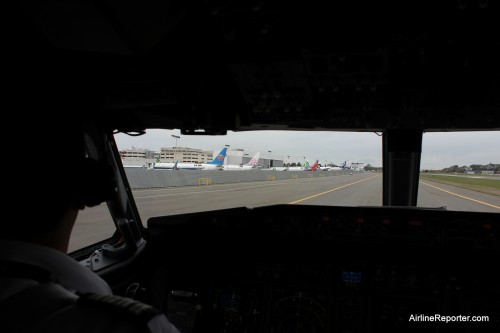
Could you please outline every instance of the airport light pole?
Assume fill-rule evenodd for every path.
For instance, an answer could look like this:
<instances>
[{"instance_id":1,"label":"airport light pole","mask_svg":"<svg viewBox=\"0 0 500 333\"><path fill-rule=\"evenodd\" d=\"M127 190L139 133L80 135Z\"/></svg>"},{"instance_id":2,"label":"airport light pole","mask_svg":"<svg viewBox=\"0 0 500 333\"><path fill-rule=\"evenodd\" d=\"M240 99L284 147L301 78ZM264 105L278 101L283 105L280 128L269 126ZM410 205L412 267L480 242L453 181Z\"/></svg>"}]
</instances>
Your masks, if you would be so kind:
<instances>
[{"instance_id":1,"label":"airport light pole","mask_svg":"<svg viewBox=\"0 0 500 333\"><path fill-rule=\"evenodd\" d=\"M269 164L268 168L271 168L271 157L270 159L271 150L268 150L269 156Z\"/></svg>"},{"instance_id":2,"label":"airport light pole","mask_svg":"<svg viewBox=\"0 0 500 333\"><path fill-rule=\"evenodd\" d=\"M175 137L175 147L177 147L177 140L180 139L180 136L175 135L171 135L174 139Z\"/></svg>"}]
</instances>

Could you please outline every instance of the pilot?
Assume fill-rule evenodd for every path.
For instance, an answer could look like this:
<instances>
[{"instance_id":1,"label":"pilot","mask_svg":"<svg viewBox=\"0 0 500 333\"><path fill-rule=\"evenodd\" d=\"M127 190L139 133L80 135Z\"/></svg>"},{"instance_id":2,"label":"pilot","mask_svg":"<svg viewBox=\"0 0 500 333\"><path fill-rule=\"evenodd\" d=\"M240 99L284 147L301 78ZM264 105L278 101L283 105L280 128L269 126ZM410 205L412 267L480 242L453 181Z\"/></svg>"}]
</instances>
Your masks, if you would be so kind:
<instances>
[{"instance_id":1,"label":"pilot","mask_svg":"<svg viewBox=\"0 0 500 333\"><path fill-rule=\"evenodd\" d=\"M89 187L97 184L91 180L101 168L97 162L91 162L84 154L84 137L82 127L78 121L59 117L56 125L54 119L44 115L22 122L23 115L14 122L4 124L10 128L1 133L17 143L21 137L28 145L19 148L19 154L23 155L12 169L5 171L11 185L5 186L7 201L3 203L14 213L11 219L4 218L1 224L0 245L0 332L166 332L178 332L162 312L148 305L128 298L113 295L110 286L101 278L66 254L71 232L79 211L108 199L112 194L110 190ZM54 159L60 166L54 167Z\"/></svg>"},{"instance_id":2,"label":"pilot","mask_svg":"<svg viewBox=\"0 0 500 333\"><path fill-rule=\"evenodd\" d=\"M32 18L33 10L27 4L15 4L9 13L12 32L4 43L7 68L2 78L8 83L5 88L1 127L2 144L9 146L10 164L3 168L3 191L2 206L11 213L0 221L0 332L107 332L179 332L158 309L131 299L114 295L107 282L66 254L72 228L80 210L108 199L111 192L97 187L101 168L98 162L88 159L84 150L83 119L89 119L91 112L98 112L97 87L107 87L93 75L90 54L88 62L78 61L73 52L57 48L48 41ZM107 178L103 185L109 185L114 180Z\"/></svg>"}]
</instances>

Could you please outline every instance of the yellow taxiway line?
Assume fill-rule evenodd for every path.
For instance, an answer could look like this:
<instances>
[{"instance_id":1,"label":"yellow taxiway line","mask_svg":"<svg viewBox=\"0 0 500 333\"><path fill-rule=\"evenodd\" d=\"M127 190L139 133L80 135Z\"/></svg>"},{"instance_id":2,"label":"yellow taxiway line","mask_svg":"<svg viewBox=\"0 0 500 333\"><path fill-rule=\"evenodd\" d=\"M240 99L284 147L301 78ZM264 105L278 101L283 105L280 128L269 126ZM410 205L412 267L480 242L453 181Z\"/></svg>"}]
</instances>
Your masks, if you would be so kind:
<instances>
[{"instance_id":1,"label":"yellow taxiway line","mask_svg":"<svg viewBox=\"0 0 500 333\"><path fill-rule=\"evenodd\" d=\"M500 209L500 206L498 206L491 204L478 200L461 195L458 194L429 184L422 182L420 182L421 184L432 187L439 190L458 197L468 200L485 205L491 207L498 209Z\"/></svg>"},{"instance_id":2,"label":"yellow taxiway line","mask_svg":"<svg viewBox=\"0 0 500 333\"><path fill-rule=\"evenodd\" d=\"M380 176L381 175L376 175L371 177L354 182L335 188L327 191L310 196L305 198L290 202L287 204L294 204L302 202L319 196L336 191L338 190L364 181Z\"/></svg>"}]
</instances>

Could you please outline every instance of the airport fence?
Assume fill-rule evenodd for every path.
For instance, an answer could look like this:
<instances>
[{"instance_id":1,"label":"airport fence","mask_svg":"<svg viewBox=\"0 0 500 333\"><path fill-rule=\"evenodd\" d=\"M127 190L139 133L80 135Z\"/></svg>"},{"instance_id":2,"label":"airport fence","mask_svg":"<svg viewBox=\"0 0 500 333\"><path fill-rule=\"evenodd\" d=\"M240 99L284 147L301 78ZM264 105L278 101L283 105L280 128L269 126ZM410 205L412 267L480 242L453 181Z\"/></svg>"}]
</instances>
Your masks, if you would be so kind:
<instances>
[{"instance_id":1,"label":"airport fence","mask_svg":"<svg viewBox=\"0 0 500 333\"><path fill-rule=\"evenodd\" d=\"M322 177L342 175L348 175L351 171L283 171L263 170L231 171L175 170L162 170L135 168L124 168L130 185L132 189L162 188L169 187L194 186L208 186L218 184L263 181L276 181L290 179Z\"/></svg>"}]
</instances>

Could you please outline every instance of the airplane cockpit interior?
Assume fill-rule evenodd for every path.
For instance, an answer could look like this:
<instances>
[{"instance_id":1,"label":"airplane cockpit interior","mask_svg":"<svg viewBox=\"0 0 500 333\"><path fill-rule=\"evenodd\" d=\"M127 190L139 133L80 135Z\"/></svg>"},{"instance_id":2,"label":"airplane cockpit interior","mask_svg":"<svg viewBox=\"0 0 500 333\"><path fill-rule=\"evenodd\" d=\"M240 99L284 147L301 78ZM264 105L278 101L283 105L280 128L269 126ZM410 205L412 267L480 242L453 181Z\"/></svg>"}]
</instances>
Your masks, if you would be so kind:
<instances>
[{"instance_id":1,"label":"airplane cockpit interior","mask_svg":"<svg viewBox=\"0 0 500 333\"><path fill-rule=\"evenodd\" d=\"M115 197L95 208L82 211L74 231L82 241L67 254L104 279L116 294L156 306L183 333L222 332L447 332L497 332L500 327L500 139L500 99L500 4L489 0L288 2L284 1L194 1L132 2L72 0L66 1L21 1L13 12L11 52L17 57L14 68L30 84L21 93L28 99L33 86L38 96L49 90L51 80L65 80L87 96L66 106L68 110L85 119L88 125L89 155L105 160L112 168L117 182ZM247 163L254 154L260 151L261 171L154 170L154 163L169 157L167 149L139 168L124 167L125 138L137 139L164 129L161 147L189 147L217 152L227 146L227 158L235 158L238 146L229 139L234 135L254 135L236 163ZM454 154L444 151L442 157L464 155L474 150L469 144L477 133L489 133L493 139L476 150L489 149L492 168L483 172L488 192L436 182L422 170L427 137L437 134L475 133ZM276 171L295 158L303 164L307 155L298 151L303 143L312 150L333 154L365 145L354 136L340 144L330 142L329 135L347 136L352 133L376 143L377 169L355 168L355 159L348 160L349 170ZM307 139L278 155L277 143L288 141L291 135L318 135L318 139ZM324 166L329 164L317 156L307 156ZM337 157L337 167L347 158ZM449 158L449 166L460 163Z\"/></svg>"}]
</instances>

